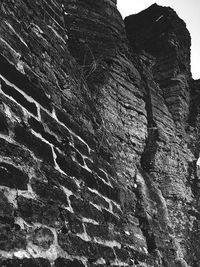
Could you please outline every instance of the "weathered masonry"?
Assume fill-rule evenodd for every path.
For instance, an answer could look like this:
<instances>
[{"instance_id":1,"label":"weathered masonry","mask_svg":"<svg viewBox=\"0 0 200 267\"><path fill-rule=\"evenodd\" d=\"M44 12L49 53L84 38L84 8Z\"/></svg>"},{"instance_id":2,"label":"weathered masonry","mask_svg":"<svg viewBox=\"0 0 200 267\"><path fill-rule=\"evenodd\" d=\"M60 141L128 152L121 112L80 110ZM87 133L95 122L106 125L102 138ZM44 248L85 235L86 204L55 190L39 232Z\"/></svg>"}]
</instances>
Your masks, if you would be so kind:
<instances>
[{"instance_id":1,"label":"weathered masonry","mask_svg":"<svg viewBox=\"0 0 200 267\"><path fill-rule=\"evenodd\" d=\"M196 166L200 148L200 82L192 79L190 71L190 36L184 23L172 9L154 5L139 14L128 17L123 21L114 0L1 0L0 5L0 267L90 267L94 266L195 267L200 266L200 200L200 181Z\"/></svg>"}]
</instances>

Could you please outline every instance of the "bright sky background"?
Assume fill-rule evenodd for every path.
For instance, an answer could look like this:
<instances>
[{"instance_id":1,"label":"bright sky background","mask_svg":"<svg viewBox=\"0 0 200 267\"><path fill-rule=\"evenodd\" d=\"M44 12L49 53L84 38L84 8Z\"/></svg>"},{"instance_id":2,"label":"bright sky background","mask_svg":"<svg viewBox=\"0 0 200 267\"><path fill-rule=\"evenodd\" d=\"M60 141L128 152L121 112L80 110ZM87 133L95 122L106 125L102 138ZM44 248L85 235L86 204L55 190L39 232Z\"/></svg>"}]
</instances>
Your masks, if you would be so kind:
<instances>
[{"instance_id":1,"label":"bright sky background","mask_svg":"<svg viewBox=\"0 0 200 267\"><path fill-rule=\"evenodd\" d=\"M118 11L119 10L123 17L140 12L154 3L156 3L159 5L172 7L176 12L180 18L184 20L191 35L192 40L191 53L191 68L194 79L200 79L200 0L117 0Z\"/></svg>"}]
</instances>

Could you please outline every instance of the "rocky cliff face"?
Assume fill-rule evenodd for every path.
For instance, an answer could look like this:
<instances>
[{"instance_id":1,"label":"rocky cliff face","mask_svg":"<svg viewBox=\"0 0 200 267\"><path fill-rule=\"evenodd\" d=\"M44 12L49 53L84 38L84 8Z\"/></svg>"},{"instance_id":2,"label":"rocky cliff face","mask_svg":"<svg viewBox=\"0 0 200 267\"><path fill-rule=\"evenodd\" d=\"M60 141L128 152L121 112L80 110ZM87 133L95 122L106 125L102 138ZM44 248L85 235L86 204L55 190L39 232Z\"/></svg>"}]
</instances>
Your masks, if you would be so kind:
<instances>
[{"instance_id":1,"label":"rocky cliff face","mask_svg":"<svg viewBox=\"0 0 200 267\"><path fill-rule=\"evenodd\" d=\"M184 23L172 9L154 5L139 14L126 18L124 23L118 11L114 0L58 0L16 1L8 0L2 2L0 8L0 145L0 242L1 266L61 267L74 266L164 266L171 267L200 266L199 198L200 194L199 171L196 165L200 150L199 81L193 81L190 72L190 37Z\"/></svg>"}]
</instances>

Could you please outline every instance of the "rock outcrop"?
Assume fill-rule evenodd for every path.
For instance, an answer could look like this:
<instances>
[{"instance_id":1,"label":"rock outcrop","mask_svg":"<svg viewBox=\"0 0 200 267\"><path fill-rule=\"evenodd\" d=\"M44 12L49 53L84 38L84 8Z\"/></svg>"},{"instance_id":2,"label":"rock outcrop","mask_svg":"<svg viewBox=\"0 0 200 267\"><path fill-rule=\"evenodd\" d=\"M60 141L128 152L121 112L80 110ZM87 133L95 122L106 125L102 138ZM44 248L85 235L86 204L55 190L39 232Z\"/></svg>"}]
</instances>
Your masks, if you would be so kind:
<instances>
[{"instance_id":1,"label":"rock outcrop","mask_svg":"<svg viewBox=\"0 0 200 267\"><path fill-rule=\"evenodd\" d=\"M0 151L0 265L6 267L29 266L33 267L102 266L141 266L156 267L200 266L199 248L200 186L200 176L198 162L200 147L199 133L200 129L199 82L193 80L190 71L190 36L184 23L171 8L154 5L139 14L128 17L123 21L114 0L36 0L6 0L0 4Z\"/></svg>"}]
</instances>

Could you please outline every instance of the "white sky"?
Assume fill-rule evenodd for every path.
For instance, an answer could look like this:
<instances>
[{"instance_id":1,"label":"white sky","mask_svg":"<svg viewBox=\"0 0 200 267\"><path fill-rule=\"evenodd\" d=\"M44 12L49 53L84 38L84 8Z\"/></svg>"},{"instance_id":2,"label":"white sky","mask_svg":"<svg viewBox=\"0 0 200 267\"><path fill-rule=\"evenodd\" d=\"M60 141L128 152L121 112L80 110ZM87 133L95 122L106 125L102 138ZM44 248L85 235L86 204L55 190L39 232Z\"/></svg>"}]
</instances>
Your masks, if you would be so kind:
<instances>
[{"instance_id":1,"label":"white sky","mask_svg":"<svg viewBox=\"0 0 200 267\"><path fill-rule=\"evenodd\" d=\"M151 5L151 4L156 3L163 6L169 6L173 8L176 12L180 18L184 20L191 35L192 40L191 53L191 68L194 79L200 79L200 0L117 0L117 5L119 10L123 17L140 12Z\"/></svg>"}]
</instances>

